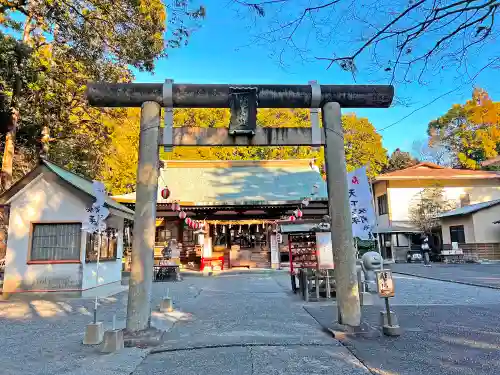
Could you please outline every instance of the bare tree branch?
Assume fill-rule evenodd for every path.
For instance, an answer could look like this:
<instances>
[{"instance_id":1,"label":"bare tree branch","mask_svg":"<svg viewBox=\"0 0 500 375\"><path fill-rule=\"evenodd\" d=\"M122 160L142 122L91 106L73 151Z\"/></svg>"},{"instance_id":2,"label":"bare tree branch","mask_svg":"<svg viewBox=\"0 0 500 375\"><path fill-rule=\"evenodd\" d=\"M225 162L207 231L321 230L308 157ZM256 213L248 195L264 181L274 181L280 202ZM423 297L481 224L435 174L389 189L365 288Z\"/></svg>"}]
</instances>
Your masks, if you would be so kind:
<instances>
[{"instance_id":1,"label":"bare tree branch","mask_svg":"<svg viewBox=\"0 0 500 375\"><path fill-rule=\"evenodd\" d=\"M339 64L340 68L353 74L362 66L364 74L368 74L367 66L370 62L381 68L391 83L400 80L407 82L415 79L422 83L424 73L438 74L441 68L449 66L449 62L459 63L463 71L467 69L467 54L477 52L485 43L494 42L498 34L496 29L495 16L500 6L500 0L409 0L409 2L377 1L373 3L359 2L349 5L345 0L325 1L288 1L284 0L253 2L234 0L239 6L261 9L256 13L260 18L270 22L269 26L258 32L257 38L263 38L267 44L279 45L281 59L285 50L308 52L317 60L328 62L327 70L334 64ZM336 50L329 58L316 53L309 38L311 30L317 30L316 42L321 44L315 48L324 51L323 43ZM497 47L493 43L493 47L487 50L490 59L497 56ZM361 39L357 38L351 27L361 34ZM275 5L286 4L285 8ZM410 74L416 70L417 74ZM344 22L335 22L336 19Z\"/></svg>"}]
</instances>

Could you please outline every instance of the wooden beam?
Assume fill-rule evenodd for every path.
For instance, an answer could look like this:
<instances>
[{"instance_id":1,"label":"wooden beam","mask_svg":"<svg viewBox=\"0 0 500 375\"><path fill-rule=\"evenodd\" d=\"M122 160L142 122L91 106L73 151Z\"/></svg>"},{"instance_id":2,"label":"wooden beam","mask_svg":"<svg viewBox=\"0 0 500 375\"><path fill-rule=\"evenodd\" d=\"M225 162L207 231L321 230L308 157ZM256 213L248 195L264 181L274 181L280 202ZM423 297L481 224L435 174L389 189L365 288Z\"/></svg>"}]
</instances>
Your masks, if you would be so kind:
<instances>
[{"instance_id":1,"label":"wooden beam","mask_svg":"<svg viewBox=\"0 0 500 375\"><path fill-rule=\"evenodd\" d=\"M181 127L179 128L173 128L173 145L165 145L168 146L298 146L302 145L311 146L320 146L324 144L324 133L321 134L321 144L312 144L312 128L282 128L260 127L256 128L256 133L253 137L241 136L234 136L229 134L229 128L207 128Z\"/></svg>"}]
</instances>

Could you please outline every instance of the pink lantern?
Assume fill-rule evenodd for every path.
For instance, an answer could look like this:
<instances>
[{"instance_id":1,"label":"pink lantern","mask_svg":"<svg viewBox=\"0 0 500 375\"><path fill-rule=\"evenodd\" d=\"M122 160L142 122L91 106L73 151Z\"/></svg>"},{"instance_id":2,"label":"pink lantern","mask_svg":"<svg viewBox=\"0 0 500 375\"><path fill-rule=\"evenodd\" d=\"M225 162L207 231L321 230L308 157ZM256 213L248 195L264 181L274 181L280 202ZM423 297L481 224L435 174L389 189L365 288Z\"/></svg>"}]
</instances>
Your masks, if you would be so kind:
<instances>
[{"instance_id":1,"label":"pink lantern","mask_svg":"<svg viewBox=\"0 0 500 375\"><path fill-rule=\"evenodd\" d=\"M295 212L295 216L298 218L301 218L303 215L302 211L299 209L298 208Z\"/></svg>"},{"instance_id":2,"label":"pink lantern","mask_svg":"<svg viewBox=\"0 0 500 375\"><path fill-rule=\"evenodd\" d=\"M195 229L199 229L200 227L200 223L197 221L194 222L194 227Z\"/></svg>"},{"instance_id":3,"label":"pink lantern","mask_svg":"<svg viewBox=\"0 0 500 375\"><path fill-rule=\"evenodd\" d=\"M295 221L296 219L296 217L292 215L292 216L289 217L289 221Z\"/></svg>"},{"instance_id":4,"label":"pink lantern","mask_svg":"<svg viewBox=\"0 0 500 375\"><path fill-rule=\"evenodd\" d=\"M179 203L177 201L175 204L175 211L180 211L181 209L181 207Z\"/></svg>"},{"instance_id":5,"label":"pink lantern","mask_svg":"<svg viewBox=\"0 0 500 375\"><path fill-rule=\"evenodd\" d=\"M192 219L188 217L184 219L186 220L185 221L186 225L191 226L192 222Z\"/></svg>"},{"instance_id":6,"label":"pink lantern","mask_svg":"<svg viewBox=\"0 0 500 375\"><path fill-rule=\"evenodd\" d=\"M186 218L187 215L186 214L184 211L180 211L178 215L181 220L182 218L182 220Z\"/></svg>"}]
</instances>

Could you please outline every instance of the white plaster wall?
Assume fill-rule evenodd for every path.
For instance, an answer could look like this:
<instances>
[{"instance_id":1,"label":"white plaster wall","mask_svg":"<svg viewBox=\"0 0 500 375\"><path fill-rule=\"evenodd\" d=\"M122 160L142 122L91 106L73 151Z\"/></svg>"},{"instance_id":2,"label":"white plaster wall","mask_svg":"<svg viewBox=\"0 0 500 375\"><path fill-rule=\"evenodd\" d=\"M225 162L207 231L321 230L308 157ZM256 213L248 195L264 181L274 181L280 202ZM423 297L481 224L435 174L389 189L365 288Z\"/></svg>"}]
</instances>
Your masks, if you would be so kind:
<instances>
[{"instance_id":1,"label":"white plaster wall","mask_svg":"<svg viewBox=\"0 0 500 375\"><path fill-rule=\"evenodd\" d=\"M123 235L124 219L116 216L111 216L107 221L107 226L118 230L117 255L117 259L113 261L106 261L100 262L98 276L99 274L99 286L122 281L121 280L122 265L123 247ZM84 263L83 271L82 288L85 290L91 288L95 288L97 285L97 265L96 261L91 263Z\"/></svg>"},{"instance_id":2,"label":"white plaster wall","mask_svg":"<svg viewBox=\"0 0 500 375\"><path fill-rule=\"evenodd\" d=\"M466 216L460 216L445 218L441 219L443 244L451 245L450 230L450 226L457 226L462 225L464 226L465 242L468 243L476 243L476 233L477 227L474 226L473 220L471 215Z\"/></svg>"},{"instance_id":3,"label":"white plaster wall","mask_svg":"<svg viewBox=\"0 0 500 375\"><path fill-rule=\"evenodd\" d=\"M494 224L494 222L500 220L500 204L477 212L473 214L472 218L474 226L475 238L475 243L500 243L500 224Z\"/></svg>"},{"instance_id":4,"label":"white plaster wall","mask_svg":"<svg viewBox=\"0 0 500 375\"><path fill-rule=\"evenodd\" d=\"M424 189L422 188L388 188L389 194L388 193L390 207L391 219L393 221L405 221L409 220L409 208L413 199ZM500 187L494 186L465 186L463 187L445 187L443 188L445 196L448 199L459 203L461 194L469 193L470 198L470 204L478 203L496 199L500 199Z\"/></svg>"},{"instance_id":5,"label":"white plaster wall","mask_svg":"<svg viewBox=\"0 0 500 375\"><path fill-rule=\"evenodd\" d=\"M85 263L86 234L82 231L81 242L80 262L69 264L27 264L29 255L31 223L40 222L50 222L54 223L71 222L83 222L86 217L86 207L91 201L85 199L76 191L61 184L58 179L41 175L34 180L12 199L10 206L10 216L3 292L10 292L28 290L87 289L95 286L95 263ZM121 281L121 259L123 252L123 229L124 221L122 217L110 216L110 225L118 229L118 240L117 261L103 262L100 268L100 284Z\"/></svg>"},{"instance_id":6,"label":"white plaster wall","mask_svg":"<svg viewBox=\"0 0 500 375\"><path fill-rule=\"evenodd\" d=\"M388 227L390 223L389 214L379 215L378 204L377 197L388 193L386 185L386 181L380 181L373 184L374 203L373 201L377 222L380 227ZM390 213L390 207L389 196L388 199L389 211Z\"/></svg>"},{"instance_id":7,"label":"white plaster wall","mask_svg":"<svg viewBox=\"0 0 500 375\"><path fill-rule=\"evenodd\" d=\"M28 265L28 251L31 240L30 236L31 222L82 222L85 211L85 205L83 201L64 187L53 181L49 181L42 175L34 180L27 186L11 201L6 260L4 291L9 292L17 290L21 287L31 289L50 289L54 288L79 289L81 285L82 264L46 264ZM82 244L85 239L82 235Z\"/></svg>"}]
</instances>

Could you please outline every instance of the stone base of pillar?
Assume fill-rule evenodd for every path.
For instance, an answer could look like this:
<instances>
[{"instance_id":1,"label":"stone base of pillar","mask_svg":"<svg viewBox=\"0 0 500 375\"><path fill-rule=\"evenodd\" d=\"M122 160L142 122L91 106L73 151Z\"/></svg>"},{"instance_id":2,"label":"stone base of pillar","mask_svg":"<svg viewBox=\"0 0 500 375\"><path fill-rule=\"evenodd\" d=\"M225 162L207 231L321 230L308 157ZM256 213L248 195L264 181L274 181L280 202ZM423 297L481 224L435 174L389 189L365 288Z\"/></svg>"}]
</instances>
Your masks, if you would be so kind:
<instances>
[{"instance_id":1,"label":"stone base of pillar","mask_svg":"<svg viewBox=\"0 0 500 375\"><path fill-rule=\"evenodd\" d=\"M173 306L172 299L169 297L164 297L160 304L159 310L161 311L159 312L172 312L173 310Z\"/></svg>"},{"instance_id":2,"label":"stone base of pillar","mask_svg":"<svg viewBox=\"0 0 500 375\"><path fill-rule=\"evenodd\" d=\"M103 344L100 352L107 353L112 353L120 350L124 348L124 341L123 330L114 329L116 330L109 330L104 333Z\"/></svg>"},{"instance_id":3,"label":"stone base of pillar","mask_svg":"<svg viewBox=\"0 0 500 375\"><path fill-rule=\"evenodd\" d=\"M83 342L84 345L96 345L100 344L103 340L104 332L103 324L102 322L99 322L95 323L91 323L87 325L85 330Z\"/></svg>"}]
</instances>

